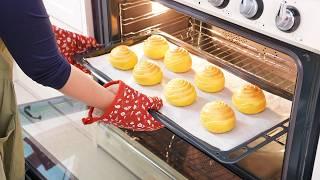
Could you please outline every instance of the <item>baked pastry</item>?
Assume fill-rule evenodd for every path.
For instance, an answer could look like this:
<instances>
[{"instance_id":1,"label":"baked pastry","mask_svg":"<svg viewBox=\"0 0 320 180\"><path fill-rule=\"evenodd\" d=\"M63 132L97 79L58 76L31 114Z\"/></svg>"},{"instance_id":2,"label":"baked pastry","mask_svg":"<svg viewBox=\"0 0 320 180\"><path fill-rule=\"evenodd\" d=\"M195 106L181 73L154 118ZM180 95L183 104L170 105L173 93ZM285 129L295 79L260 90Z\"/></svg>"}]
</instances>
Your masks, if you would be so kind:
<instances>
[{"instance_id":1,"label":"baked pastry","mask_svg":"<svg viewBox=\"0 0 320 180\"><path fill-rule=\"evenodd\" d=\"M169 81L167 85L166 85L164 89L164 93L165 97L169 103L175 106L186 106L190 105L196 100L197 96L196 90L192 84L186 80L180 78L176 78Z\"/></svg>"},{"instance_id":2,"label":"baked pastry","mask_svg":"<svg viewBox=\"0 0 320 180\"><path fill-rule=\"evenodd\" d=\"M153 35L148 38L147 39L144 43L144 48L143 46L144 53L146 56L152 59L162 59L169 48L169 45L166 39L163 37L159 35Z\"/></svg>"},{"instance_id":3,"label":"baked pastry","mask_svg":"<svg viewBox=\"0 0 320 180\"><path fill-rule=\"evenodd\" d=\"M235 122L236 120L234 111L225 103L222 101L214 101L203 105L205 106L201 109L200 116L201 122L204 127L209 131L213 133L224 133L232 130L235 126Z\"/></svg>"},{"instance_id":4,"label":"baked pastry","mask_svg":"<svg viewBox=\"0 0 320 180\"><path fill-rule=\"evenodd\" d=\"M186 72L190 70L192 66L192 62L191 57L188 51L185 49L181 47L178 47L171 50L168 50L165 55L164 59L164 63L165 65L170 71L178 73Z\"/></svg>"},{"instance_id":5,"label":"baked pastry","mask_svg":"<svg viewBox=\"0 0 320 180\"><path fill-rule=\"evenodd\" d=\"M195 78L195 83L197 87L201 90L205 92L216 92L220 91L224 88L225 82L225 80L223 72L218 68L214 66L210 65L207 65L203 70L196 73Z\"/></svg>"},{"instance_id":6,"label":"baked pastry","mask_svg":"<svg viewBox=\"0 0 320 180\"><path fill-rule=\"evenodd\" d=\"M154 85L160 83L162 79L163 75L161 70L159 66L147 60L140 60L135 66L133 70L133 77L136 82L141 85Z\"/></svg>"},{"instance_id":7,"label":"baked pastry","mask_svg":"<svg viewBox=\"0 0 320 180\"><path fill-rule=\"evenodd\" d=\"M123 70L128 70L133 68L136 64L138 59L136 54L131 50L130 50L128 46L123 45L119 45L121 46L118 46L113 49L112 50L109 56L110 64L111 62L112 66L118 69Z\"/></svg>"},{"instance_id":8,"label":"baked pastry","mask_svg":"<svg viewBox=\"0 0 320 180\"><path fill-rule=\"evenodd\" d=\"M246 114L256 114L263 111L266 107L266 99L264 94L262 90L258 87L254 85L250 84L244 86L233 94L232 99L233 104L234 104L239 111Z\"/></svg>"}]
</instances>

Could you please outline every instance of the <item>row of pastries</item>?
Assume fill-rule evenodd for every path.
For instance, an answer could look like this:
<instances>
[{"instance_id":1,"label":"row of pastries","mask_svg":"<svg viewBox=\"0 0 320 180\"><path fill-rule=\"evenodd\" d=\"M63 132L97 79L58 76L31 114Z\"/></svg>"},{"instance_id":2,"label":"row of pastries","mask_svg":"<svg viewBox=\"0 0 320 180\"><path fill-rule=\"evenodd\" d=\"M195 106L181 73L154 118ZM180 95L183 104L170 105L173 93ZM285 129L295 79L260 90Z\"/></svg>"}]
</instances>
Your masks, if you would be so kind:
<instances>
[{"instance_id":1,"label":"row of pastries","mask_svg":"<svg viewBox=\"0 0 320 180\"><path fill-rule=\"evenodd\" d=\"M138 62L137 55L125 45L120 45L112 50L109 56L109 60L113 67L122 70L128 70L133 69L133 78L138 84L148 86L159 84L163 78L163 74L160 67L154 63L148 60L142 60ZM192 59L188 51L181 47L169 49L169 44L165 38L159 35L151 35L144 43L143 49L145 54L148 58L158 60L163 59L163 62L166 68L171 71L177 73L183 73L189 71L192 67ZM222 101L214 101L204 105L200 113L201 122L206 129L213 133L224 133L230 131L235 127L236 121L235 113L229 105ZM262 112L266 107L266 100L263 91L258 87L254 85L248 84L234 92L232 96L232 102L238 111L245 114L256 114ZM164 91L165 97L170 104L181 107L193 104L197 98L197 94L194 85L187 80L180 78L170 80L165 86ZM225 85L225 80L223 72L218 68L212 65L208 65L200 71L196 72L194 79L195 85L204 92L211 93L222 91Z\"/></svg>"}]
</instances>

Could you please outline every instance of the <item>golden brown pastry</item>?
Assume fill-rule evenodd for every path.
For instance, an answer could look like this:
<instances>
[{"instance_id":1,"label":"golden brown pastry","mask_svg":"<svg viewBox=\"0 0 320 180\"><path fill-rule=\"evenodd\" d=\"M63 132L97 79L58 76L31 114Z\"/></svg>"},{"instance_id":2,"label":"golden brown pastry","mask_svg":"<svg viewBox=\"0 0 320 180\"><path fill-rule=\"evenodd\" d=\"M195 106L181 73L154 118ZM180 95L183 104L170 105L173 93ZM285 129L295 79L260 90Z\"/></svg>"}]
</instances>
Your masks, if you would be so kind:
<instances>
[{"instance_id":1,"label":"golden brown pastry","mask_svg":"<svg viewBox=\"0 0 320 180\"><path fill-rule=\"evenodd\" d=\"M223 72L218 68L214 66L210 65L207 65L203 70L196 73L195 78L195 83L197 87L201 90L205 92L216 92L220 91L224 88L225 82L225 80Z\"/></svg>"},{"instance_id":2,"label":"golden brown pastry","mask_svg":"<svg viewBox=\"0 0 320 180\"><path fill-rule=\"evenodd\" d=\"M176 78L169 81L164 90L164 94L168 102L173 105L178 106L186 106L190 105L196 100L197 96L196 90L192 84L186 80L180 78Z\"/></svg>"},{"instance_id":3,"label":"golden brown pastry","mask_svg":"<svg viewBox=\"0 0 320 180\"><path fill-rule=\"evenodd\" d=\"M178 47L171 50L168 50L164 58L164 63L165 65L170 71L178 73L186 72L190 70L192 66L192 60L190 55L188 51L185 49L181 47Z\"/></svg>"},{"instance_id":4,"label":"golden brown pastry","mask_svg":"<svg viewBox=\"0 0 320 180\"><path fill-rule=\"evenodd\" d=\"M143 46L144 53L146 56L152 59L163 59L163 58L165 54L169 48L169 45L166 39L163 37L159 35L153 35L148 38L147 39L144 43L144 48Z\"/></svg>"},{"instance_id":5,"label":"golden brown pastry","mask_svg":"<svg viewBox=\"0 0 320 180\"><path fill-rule=\"evenodd\" d=\"M263 111L266 107L266 99L264 94L262 90L258 87L254 85L250 84L244 86L233 94L232 99L233 104L235 105L240 112L247 114L256 114Z\"/></svg>"},{"instance_id":6,"label":"golden brown pastry","mask_svg":"<svg viewBox=\"0 0 320 180\"><path fill-rule=\"evenodd\" d=\"M214 101L203 105L205 106L201 109L200 116L201 122L204 127L209 131L213 133L224 133L232 130L235 126L235 122L236 120L234 111L226 104L222 101Z\"/></svg>"},{"instance_id":7,"label":"golden brown pastry","mask_svg":"<svg viewBox=\"0 0 320 180\"><path fill-rule=\"evenodd\" d=\"M138 84L143 85L153 85L158 84L161 82L163 75L161 70L159 66L147 60L141 60L141 61L137 63L133 70L133 75L134 79Z\"/></svg>"},{"instance_id":8,"label":"golden brown pastry","mask_svg":"<svg viewBox=\"0 0 320 180\"><path fill-rule=\"evenodd\" d=\"M130 50L128 46L123 45L119 45L121 46L118 46L113 49L112 50L109 56L110 64L111 62L112 66L118 69L123 70L128 70L133 68L136 64L138 59L136 54L131 50Z\"/></svg>"}]
</instances>

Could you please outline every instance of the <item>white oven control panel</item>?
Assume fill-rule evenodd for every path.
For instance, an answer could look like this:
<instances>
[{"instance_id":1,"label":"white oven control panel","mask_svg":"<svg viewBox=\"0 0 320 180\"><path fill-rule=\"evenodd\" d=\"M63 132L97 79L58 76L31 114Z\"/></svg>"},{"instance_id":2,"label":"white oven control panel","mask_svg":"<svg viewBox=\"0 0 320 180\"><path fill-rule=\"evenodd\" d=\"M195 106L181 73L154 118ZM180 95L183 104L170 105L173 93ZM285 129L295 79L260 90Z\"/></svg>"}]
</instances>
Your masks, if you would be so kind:
<instances>
[{"instance_id":1,"label":"white oven control panel","mask_svg":"<svg viewBox=\"0 0 320 180\"><path fill-rule=\"evenodd\" d=\"M233 23L274 38L313 52L320 54L320 0L174 0L180 3L220 18Z\"/></svg>"}]
</instances>

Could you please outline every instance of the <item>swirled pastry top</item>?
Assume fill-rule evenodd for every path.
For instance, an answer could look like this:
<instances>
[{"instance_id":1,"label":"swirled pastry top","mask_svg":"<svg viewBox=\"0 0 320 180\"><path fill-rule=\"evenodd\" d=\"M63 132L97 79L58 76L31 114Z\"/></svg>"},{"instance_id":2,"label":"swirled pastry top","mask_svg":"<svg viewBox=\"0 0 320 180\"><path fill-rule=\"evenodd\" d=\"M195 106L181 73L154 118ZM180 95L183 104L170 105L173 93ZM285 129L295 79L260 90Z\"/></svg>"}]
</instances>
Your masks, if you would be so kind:
<instances>
[{"instance_id":1,"label":"swirled pastry top","mask_svg":"<svg viewBox=\"0 0 320 180\"><path fill-rule=\"evenodd\" d=\"M138 84L143 85L154 85L160 83L162 79L163 75L163 74L159 66L147 60L142 60L136 64L133 70L133 75L134 79Z\"/></svg>"},{"instance_id":2,"label":"swirled pastry top","mask_svg":"<svg viewBox=\"0 0 320 180\"><path fill-rule=\"evenodd\" d=\"M188 51L185 49L181 47L178 47L171 50L168 50L165 55L164 62L165 65L170 71L179 73L184 72L186 72L190 70L192 66L192 60L190 55Z\"/></svg>"},{"instance_id":3,"label":"swirled pastry top","mask_svg":"<svg viewBox=\"0 0 320 180\"><path fill-rule=\"evenodd\" d=\"M216 67L211 65L207 65L204 69L196 73L195 79L195 83L197 87L203 91L208 92L216 92L220 91L224 88L225 82L224 74L223 73L220 69Z\"/></svg>"},{"instance_id":4,"label":"swirled pastry top","mask_svg":"<svg viewBox=\"0 0 320 180\"><path fill-rule=\"evenodd\" d=\"M173 105L178 106L186 106L190 105L196 100L197 96L196 90L192 84L186 80L180 78L176 78L169 81L164 90L164 94L168 102Z\"/></svg>"},{"instance_id":5,"label":"swirled pastry top","mask_svg":"<svg viewBox=\"0 0 320 180\"><path fill-rule=\"evenodd\" d=\"M240 112L247 114L255 114L261 112L265 109L266 105L266 99L264 94L262 90L257 86L250 84L244 86L233 94L232 99L233 104L235 105Z\"/></svg>"},{"instance_id":6,"label":"swirled pastry top","mask_svg":"<svg viewBox=\"0 0 320 180\"><path fill-rule=\"evenodd\" d=\"M233 110L225 103L222 101L212 101L214 102L207 103L202 109L200 113L201 123L202 121L203 126L211 132L216 133L223 133L227 132L231 130L235 127L235 114Z\"/></svg>"},{"instance_id":7,"label":"swirled pastry top","mask_svg":"<svg viewBox=\"0 0 320 180\"><path fill-rule=\"evenodd\" d=\"M123 45L119 45L121 46L118 46L113 49L112 50L109 56L110 63L111 63L113 67L123 70L128 70L133 68L136 64L138 59L136 54L131 50L130 50L128 46Z\"/></svg>"},{"instance_id":8,"label":"swirled pastry top","mask_svg":"<svg viewBox=\"0 0 320 180\"><path fill-rule=\"evenodd\" d=\"M145 40L143 50L144 48L144 54L148 57L152 59L162 59L169 48L169 45L166 39L163 37L159 35L153 35L151 36Z\"/></svg>"}]
</instances>

